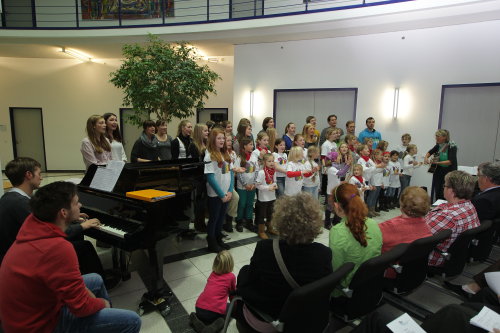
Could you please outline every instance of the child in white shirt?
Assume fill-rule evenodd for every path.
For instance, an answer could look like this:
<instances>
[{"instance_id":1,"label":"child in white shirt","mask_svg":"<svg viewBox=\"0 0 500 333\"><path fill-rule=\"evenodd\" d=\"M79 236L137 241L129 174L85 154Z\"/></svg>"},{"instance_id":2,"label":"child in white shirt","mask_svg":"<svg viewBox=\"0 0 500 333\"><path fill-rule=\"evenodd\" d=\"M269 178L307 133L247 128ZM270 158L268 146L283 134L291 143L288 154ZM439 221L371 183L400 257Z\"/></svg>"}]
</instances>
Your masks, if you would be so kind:
<instances>
[{"instance_id":1,"label":"child in white shirt","mask_svg":"<svg viewBox=\"0 0 500 333\"><path fill-rule=\"evenodd\" d=\"M276 181L276 177L274 157L272 154L265 154L263 157L263 168L259 170L256 182L256 186L258 191L258 197L256 205L256 222L258 229L258 236L262 239L268 239L266 232L266 225L268 233L276 235L276 231L271 226L271 221L274 203L276 199L276 191L278 188ZM266 221L264 225L264 217Z\"/></svg>"},{"instance_id":2,"label":"child in white shirt","mask_svg":"<svg viewBox=\"0 0 500 333\"><path fill-rule=\"evenodd\" d=\"M287 170L285 184L285 195L294 195L300 192L303 185L303 178L312 175L312 170L306 170L303 161L303 148L299 146L293 146L288 156Z\"/></svg>"},{"instance_id":3,"label":"child in white shirt","mask_svg":"<svg viewBox=\"0 0 500 333\"><path fill-rule=\"evenodd\" d=\"M318 171L314 171L311 177L306 177L303 182L303 186L302 190L309 193L317 200L318 198L318 192L320 181L320 176ZM319 166L314 160L319 158L319 151L318 147L314 146L310 146L307 153L308 157L304 165L307 170L315 170L313 169L319 170Z\"/></svg>"},{"instance_id":4,"label":"child in white shirt","mask_svg":"<svg viewBox=\"0 0 500 333\"><path fill-rule=\"evenodd\" d=\"M401 188L400 195L404 190L404 189L410 185L411 178L413 174L415 169L419 167L424 163L420 162L417 162L416 158L418 150L416 145L412 144L408 144L406 155L403 158L403 164L401 178L400 177L401 184Z\"/></svg>"},{"instance_id":5,"label":"child in white shirt","mask_svg":"<svg viewBox=\"0 0 500 333\"><path fill-rule=\"evenodd\" d=\"M278 188L276 192L277 197L284 195L285 187L286 171L286 167L288 159L287 155L285 152L286 144L284 140L278 137L275 142L275 151L273 154L275 162L276 175Z\"/></svg>"},{"instance_id":6,"label":"child in white shirt","mask_svg":"<svg viewBox=\"0 0 500 333\"><path fill-rule=\"evenodd\" d=\"M398 198L397 194L401 186L400 177L401 165L399 161L399 153L396 149L390 152L390 160L388 166L390 171L389 182L389 186L386 190L386 196L389 201L389 207L390 209L394 208L399 207L398 202Z\"/></svg>"}]
</instances>

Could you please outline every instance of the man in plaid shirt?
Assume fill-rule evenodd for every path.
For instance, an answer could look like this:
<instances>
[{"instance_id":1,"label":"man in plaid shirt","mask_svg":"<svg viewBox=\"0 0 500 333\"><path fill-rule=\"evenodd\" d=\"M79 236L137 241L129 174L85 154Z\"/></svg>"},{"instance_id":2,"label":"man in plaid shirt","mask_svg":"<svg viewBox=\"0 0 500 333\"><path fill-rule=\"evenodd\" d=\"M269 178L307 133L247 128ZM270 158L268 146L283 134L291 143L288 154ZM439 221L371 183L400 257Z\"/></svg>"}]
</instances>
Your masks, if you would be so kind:
<instances>
[{"instance_id":1,"label":"man in plaid shirt","mask_svg":"<svg viewBox=\"0 0 500 333\"><path fill-rule=\"evenodd\" d=\"M444 197L448 202L433 209L424 217L432 233L434 234L444 229L452 229L452 236L441 243L437 247L441 252L446 252L451 245L460 234L465 231L479 226L480 224L476 210L470 200L474 191L475 181L472 176L465 172L461 171L452 171L445 176L444 189ZM444 263L444 259L438 251L434 250L429 257L429 266L440 266Z\"/></svg>"}]
</instances>

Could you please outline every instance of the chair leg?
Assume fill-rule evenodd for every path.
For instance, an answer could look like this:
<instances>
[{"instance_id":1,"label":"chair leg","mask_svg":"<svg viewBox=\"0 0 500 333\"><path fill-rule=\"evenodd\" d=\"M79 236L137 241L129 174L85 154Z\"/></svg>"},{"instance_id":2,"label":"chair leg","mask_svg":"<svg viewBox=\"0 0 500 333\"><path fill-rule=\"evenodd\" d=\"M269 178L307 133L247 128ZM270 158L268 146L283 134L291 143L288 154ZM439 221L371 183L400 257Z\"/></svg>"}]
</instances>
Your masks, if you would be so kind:
<instances>
[{"instance_id":1,"label":"chair leg","mask_svg":"<svg viewBox=\"0 0 500 333\"><path fill-rule=\"evenodd\" d=\"M223 330L222 328L221 333L226 333L230 322L233 310L237 301L242 301L242 297L240 296L234 296L230 303L230 305L228 306L225 320Z\"/></svg>"}]
</instances>

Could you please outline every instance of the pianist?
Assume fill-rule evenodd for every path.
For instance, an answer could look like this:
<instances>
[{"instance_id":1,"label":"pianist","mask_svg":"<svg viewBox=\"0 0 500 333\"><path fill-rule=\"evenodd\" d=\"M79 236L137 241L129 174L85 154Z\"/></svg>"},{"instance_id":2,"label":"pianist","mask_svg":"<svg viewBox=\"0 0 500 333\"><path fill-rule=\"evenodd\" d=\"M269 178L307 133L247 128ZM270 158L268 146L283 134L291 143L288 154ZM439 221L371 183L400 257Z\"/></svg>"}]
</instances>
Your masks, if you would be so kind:
<instances>
[{"instance_id":1,"label":"pianist","mask_svg":"<svg viewBox=\"0 0 500 333\"><path fill-rule=\"evenodd\" d=\"M78 266L78 260L72 245L67 241L65 231L69 224L80 216L80 205L76 186L68 182L54 182L39 189L30 201L31 213L22 225L15 243L9 249L0 268L0 320L6 333L13 332L117 332L138 332L142 322L135 312L111 308L107 292L100 275L95 274L81 275Z\"/></svg>"}]
</instances>

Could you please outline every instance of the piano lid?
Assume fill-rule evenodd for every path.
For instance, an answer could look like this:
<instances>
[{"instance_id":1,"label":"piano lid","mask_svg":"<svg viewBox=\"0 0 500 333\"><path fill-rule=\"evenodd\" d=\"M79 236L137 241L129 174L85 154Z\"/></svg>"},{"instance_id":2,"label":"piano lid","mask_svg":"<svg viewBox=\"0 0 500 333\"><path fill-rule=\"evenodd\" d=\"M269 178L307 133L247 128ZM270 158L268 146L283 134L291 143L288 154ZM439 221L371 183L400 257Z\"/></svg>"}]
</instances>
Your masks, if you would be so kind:
<instances>
[{"instance_id":1,"label":"piano lid","mask_svg":"<svg viewBox=\"0 0 500 333\"><path fill-rule=\"evenodd\" d=\"M200 162L198 159L188 158L190 159L167 160L161 161L130 163L126 163L112 192L118 194L125 195L126 192L144 189L156 189L174 192L189 192L193 190L196 182L203 181L204 169L204 162ZM90 165L86 173L79 186L89 188L98 166L96 165Z\"/></svg>"}]
</instances>

